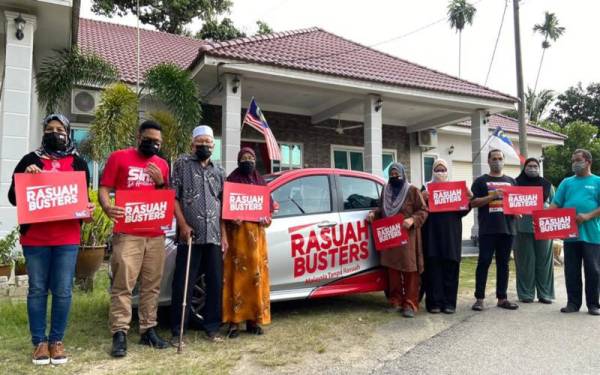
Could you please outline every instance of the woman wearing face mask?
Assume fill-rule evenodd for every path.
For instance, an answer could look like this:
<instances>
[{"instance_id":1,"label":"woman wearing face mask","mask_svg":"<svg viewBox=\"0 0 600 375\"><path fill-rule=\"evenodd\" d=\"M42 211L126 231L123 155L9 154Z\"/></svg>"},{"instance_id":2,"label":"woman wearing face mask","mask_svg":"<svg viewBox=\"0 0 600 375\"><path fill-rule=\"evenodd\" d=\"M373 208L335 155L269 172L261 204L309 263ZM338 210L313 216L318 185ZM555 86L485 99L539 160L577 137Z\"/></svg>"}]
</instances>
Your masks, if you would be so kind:
<instances>
[{"instance_id":1,"label":"woman wearing face mask","mask_svg":"<svg viewBox=\"0 0 600 375\"><path fill-rule=\"evenodd\" d=\"M377 218L388 217L401 214L404 218L403 229L408 231L409 239L408 244L380 252L381 264L388 269L388 299L391 306L390 311L401 312L405 318L412 318L418 310L419 304L420 276L424 269L420 229L427 218L428 211L422 196L418 189L406 180L405 169L401 163L393 163L389 170L389 182L385 185L380 202L379 208L369 213L367 220L371 222Z\"/></svg>"},{"instance_id":2,"label":"woman wearing face mask","mask_svg":"<svg viewBox=\"0 0 600 375\"><path fill-rule=\"evenodd\" d=\"M32 360L35 365L54 364L62 364L67 362L67 356L64 349L63 340L71 304L72 286L80 238L80 220L53 221L20 226L20 239L26 261L29 284L27 300L27 308L30 332L34 349ZM84 171L89 186L89 172L86 161L78 155L70 135L69 119L60 114L52 114L43 121L43 135L41 147L23 157L14 170L13 177L8 196L12 205L17 205L15 190L14 173L56 173L74 171ZM46 332L46 321L48 290L52 295L51 320L49 336Z\"/></svg>"},{"instance_id":3,"label":"woman wearing face mask","mask_svg":"<svg viewBox=\"0 0 600 375\"><path fill-rule=\"evenodd\" d=\"M430 213L422 229L425 264L424 281L426 297L426 308L431 313L439 313L454 314L456 307L461 256L462 228L462 219L470 210ZM448 164L442 159L437 159L433 165L433 179L425 185L422 190L424 198L427 204L429 197L426 187L430 182L448 182ZM472 195L469 191L469 200Z\"/></svg>"},{"instance_id":4,"label":"woman wearing face mask","mask_svg":"<svg viewBox=\"0 0 600 375\"><path fill-rule=\"evenodd\" d=\"M271 320L270 307L270 288L268 262L268 254L265 230L271 223L271 218L263 218L259 223L236 220L227 222L226 230L229 247L224 259L223 296L223 323L229 323L228 338L236 338L239 334L239 324L246 321L246 332L261 336L263 332L261 325L269 324ZM256 154L251 148L242 148L238 155L238 167L227 178L227 182L258 185L263 186L267 184L256 169Z\"/></svg>"},{"instance_id":5,"label":"woman wearing face mask","mask_svg":"<svg viewBox=\"0 0 600 375\"><path fill-rule=\"evenodd\" d=\"M524 215L516 219L517 231L514 254L515 254L516 274L517 292L519 300L525 303L532 303L537 292L538 301L549 305L554 298L553 264L552 241L544 240L535 240L532 219L531 215ZM544 207L549 206L554 196L554 189L549 181L540 176L540 165L538 160L534 158L528 158L525 163L522 171L516 180L518 186L541 186L543 190Z\"/></svg>"}]
</instances>

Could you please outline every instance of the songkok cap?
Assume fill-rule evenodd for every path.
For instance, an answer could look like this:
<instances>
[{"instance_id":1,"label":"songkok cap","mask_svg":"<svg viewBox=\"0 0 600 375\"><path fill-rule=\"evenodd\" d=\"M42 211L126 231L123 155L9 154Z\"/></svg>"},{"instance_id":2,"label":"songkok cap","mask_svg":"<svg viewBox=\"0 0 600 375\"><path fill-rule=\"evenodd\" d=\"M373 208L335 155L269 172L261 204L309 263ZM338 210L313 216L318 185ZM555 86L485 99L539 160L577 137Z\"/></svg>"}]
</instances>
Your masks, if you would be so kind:
<instances>
[{"instance_id":1,"label":"songkok cap","mask_svg":"<svg viewBox=\"0 0 600 375\"><path fill-rule=\"evenodd\" d=\"M209 135L211 138L215 138L214 137L212 128L206 125L200 125L196 127L195 127L192 134L192 139L194 139L199 136Z\"/></svg>"}]
</instances>

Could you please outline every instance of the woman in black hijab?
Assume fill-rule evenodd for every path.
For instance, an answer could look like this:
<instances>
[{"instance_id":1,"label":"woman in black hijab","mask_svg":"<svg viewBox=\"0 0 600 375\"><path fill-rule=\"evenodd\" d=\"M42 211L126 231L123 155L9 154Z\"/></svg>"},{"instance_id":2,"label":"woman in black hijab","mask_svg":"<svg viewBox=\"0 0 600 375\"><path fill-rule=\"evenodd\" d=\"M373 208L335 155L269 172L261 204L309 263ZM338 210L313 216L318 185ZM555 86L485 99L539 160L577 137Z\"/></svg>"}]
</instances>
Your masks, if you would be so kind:
<instances>
[{"instance_id":1,"label":"woman in black hijab","mask_svg":"<svg viewBox=\"0 0 600 375\"><path fill-rule=\"evenodd\" d=\"M552 240L535 240L531 215L524 215L517 219L517 235L515 241L515 257L517 281L517 292L519 300L525 303L533 302L537 292L537 297L540 303L551 304L554 296ZM543 190L543 196L545 208L549 205L554 195L554 189L549 181L540 176L540 162L535 158L528 158L525 163L523 170L516 179L518 186L541 186Z\"/></svg>"}]
</instances>

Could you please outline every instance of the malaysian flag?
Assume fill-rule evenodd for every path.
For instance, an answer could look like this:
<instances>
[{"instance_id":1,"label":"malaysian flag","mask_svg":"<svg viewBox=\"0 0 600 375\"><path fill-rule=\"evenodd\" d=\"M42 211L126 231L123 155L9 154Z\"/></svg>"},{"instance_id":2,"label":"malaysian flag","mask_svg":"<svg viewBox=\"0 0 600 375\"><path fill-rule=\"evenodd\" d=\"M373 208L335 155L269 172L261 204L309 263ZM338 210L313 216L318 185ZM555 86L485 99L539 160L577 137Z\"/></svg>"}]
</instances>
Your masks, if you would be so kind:
<instances>
[{"instance_id":1,"label":"malaysian flag","mask_svg":"<svg viewBox=\"0 0 600 375\"><path fill-rule=\"evenodd\" d=\"M279 147L275 138L264 116L256 103L253 97L244 118L242 126L247 124L259 132L265 137L269 158L271 160L281 161L281 155Z\"/></svg>"},{"instance_id":2,"label":"malaysian flag","mask_svg":"<svg viewBox=\"0 0 600 375\"><path fill-rule=\"evenodd\" d=\"M519 154L511 140L507 137L502 128L499 125L497 128L488 140L488 150L499 149L509 158L514 159L523 163L525 159Z\"/></svg>"}]
</instances>

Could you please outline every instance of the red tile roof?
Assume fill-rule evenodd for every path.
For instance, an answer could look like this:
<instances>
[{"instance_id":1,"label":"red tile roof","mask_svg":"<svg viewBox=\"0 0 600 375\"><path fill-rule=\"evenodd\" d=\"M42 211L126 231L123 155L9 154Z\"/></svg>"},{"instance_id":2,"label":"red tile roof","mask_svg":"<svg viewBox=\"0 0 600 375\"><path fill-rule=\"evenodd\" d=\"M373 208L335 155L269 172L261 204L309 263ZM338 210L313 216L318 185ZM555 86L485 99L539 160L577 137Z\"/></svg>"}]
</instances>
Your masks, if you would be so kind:
<instances>
[{"instance_id":1,"label":"red tile roof","mask_svg":"<svg viewBox=\"0 0 600 375\"><path fill-rule=\"evenodd\" d=\"M121 80L130 83L136 83L136 28L117 24L81 18L79 24L78 45L82 50L94 52L113 64L118 69ZM197 55L199 47L205 43L204 41L182 36L155 31L140 29L140 80L143 80L144 72L151 67L162 62L171 62L182 68L186 69Z\"/></svg>"},{"instance_id":2,"label":"red tile roof","mask_svg":"<svg viewBox=\"0 0 600 375\"><path fill-rule=\"evenodd\" d=\"M141 57L140 72L141 78L147 69L161 62L172 62L183 68L191 67L204 55L270 65L360 80L495 100L513 103L517 100L510 96L467 81L450 76L364 46L317 28L310 28L301 30L282 32L216 43L155 31L141 29ZM84 50L95 52L116 66L123 81L133 83L136 79L136 28L127 26L81 18L79 25L79 46Z\"/></svg>"},{"instance_id":3,"label":"red tile roof","mask_svg":"<svg viewBox=\"0 0 600 375\"><path fill-rule=\"evenodd\" d=\"M269 65L373 82L482 98L514 103L516 99L510 96L487 88L407 61L359 44L325 31L319 28L306 29L245 38L222 42L207 42L201 48L195 63L205 55Z\"/></svg>"},{"instance_id":4,"label":"red tile roof","mask_svg":"<svg viewBox=\"0 0 600 375\"><path fill-rule=\"evenodd\" d=\"M490 115L488 126L490 130L496 129L499 125L503 131L510 133L518 133L518 121L514 118L498 114ZM566 135L549 130L535 125L529 124L527 127L527 135L558 140L563 140L568 139ZM471 121L469 120L457 124L458 126L471 127Z\"/></svg>"}]
</instances>

